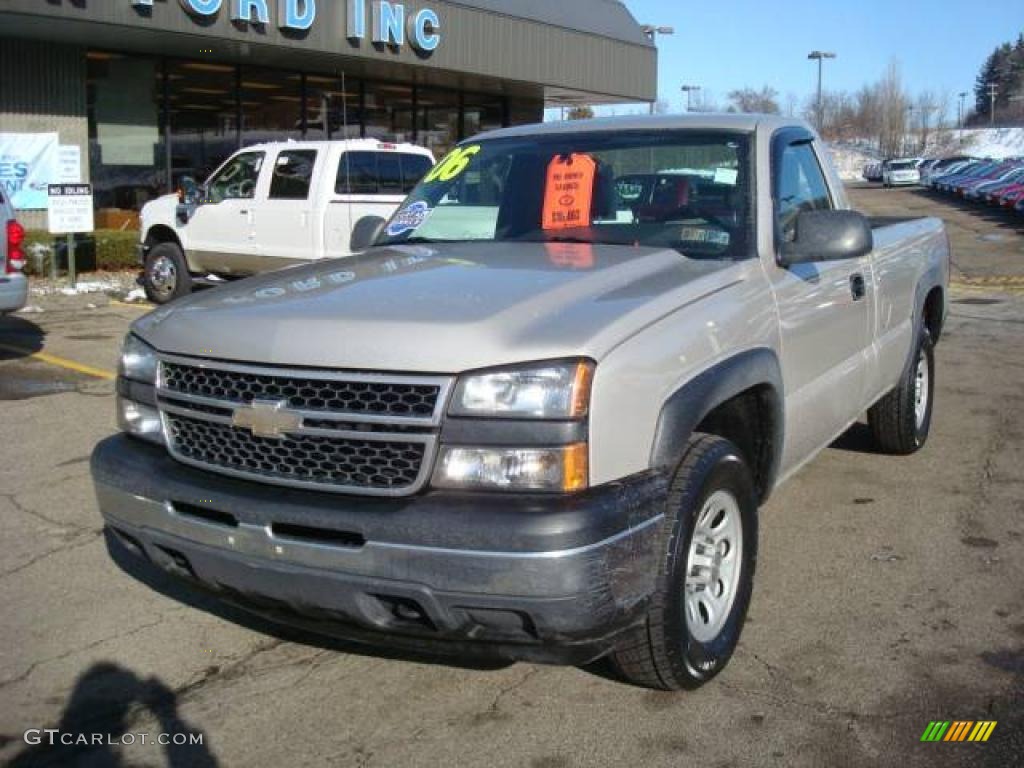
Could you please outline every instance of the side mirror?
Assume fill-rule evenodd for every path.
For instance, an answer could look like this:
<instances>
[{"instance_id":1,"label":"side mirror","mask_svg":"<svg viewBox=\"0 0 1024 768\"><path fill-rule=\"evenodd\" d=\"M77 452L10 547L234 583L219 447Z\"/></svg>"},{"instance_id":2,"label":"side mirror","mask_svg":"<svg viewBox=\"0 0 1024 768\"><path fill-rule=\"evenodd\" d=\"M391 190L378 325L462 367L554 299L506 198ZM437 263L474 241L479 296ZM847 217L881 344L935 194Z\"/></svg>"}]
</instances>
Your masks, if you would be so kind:
<instances>
[{"instance_id":1,"label":"side mirror","mask_svg":"<svg viewBox=\"0 0 1024 768\"><path fill-rule=\"evenodd\" d=\"M783 266L797 264L858 258L870 253L873 248L873 232L866 218L858 212L846 210L802 211L796 218L794 240L783 244L781 260Z\"/></svg>"},{"instance_id":2,"label":"side mirror","mask_svg":"<svg viewBox=\"0 0 1024 768\"><path fill-rule=\"evenodd\" d=\"M364 251L373 245L382 233L386 222L384 218L378 216L368 215L358 220L353 229L350 240L350 250L356 253Z\"/></svg>"}]
</instances>

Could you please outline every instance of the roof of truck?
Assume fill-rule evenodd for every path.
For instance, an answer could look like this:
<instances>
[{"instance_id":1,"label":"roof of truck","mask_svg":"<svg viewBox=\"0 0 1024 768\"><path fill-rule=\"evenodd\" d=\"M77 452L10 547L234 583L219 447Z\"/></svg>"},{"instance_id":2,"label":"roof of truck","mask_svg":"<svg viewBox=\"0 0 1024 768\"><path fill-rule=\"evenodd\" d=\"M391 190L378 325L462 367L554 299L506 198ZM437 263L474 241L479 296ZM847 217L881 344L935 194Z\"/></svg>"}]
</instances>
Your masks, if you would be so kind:
<instances>
[{"instance_id":1,"label":"roof of truck","mask_svg":"<svg viewBox=\"0 0 1024 768\"><path fill-rule=\"evenodd\" d=\"M723 114L699 113L678 115L609 117L584 120L541 123L494 130L475 138L499 138L568 133L644 130L721 130L743 132L752 132L759 128L771 131L784 127L795 126L812 130L804 120L776 115L727 113Z\"/></svg>"},{"instance_id":2,"label":"roof of truck","mask_svg":"<svg viewBox=\"0 0 1024 768\"><path fill-rule=\"evenodd\" d=\"M284 148L293 149L310 149L325 150L335 147L342 147L351 151L374 151L379 150L400 152L432 156L430 150L422 146L409 143L388 142L375 139L359 139L319 141L291 140L259 143L245 146L243 150L271 150Z\"/></svg>"}]
</instances>

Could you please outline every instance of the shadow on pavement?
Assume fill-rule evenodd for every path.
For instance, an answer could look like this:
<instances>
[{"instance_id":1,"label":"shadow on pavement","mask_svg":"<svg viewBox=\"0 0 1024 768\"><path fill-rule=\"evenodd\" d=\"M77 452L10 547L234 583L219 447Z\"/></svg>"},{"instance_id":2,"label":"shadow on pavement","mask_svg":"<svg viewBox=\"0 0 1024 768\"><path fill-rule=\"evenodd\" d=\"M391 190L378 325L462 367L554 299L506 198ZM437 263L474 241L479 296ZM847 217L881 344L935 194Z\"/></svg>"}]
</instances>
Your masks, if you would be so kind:
<instances>
[{"instance_id":1,"label":"shadow on pavement","mask_svg":"<svg viewBox=\"0 0 1024 768\"><path fill-rule=\"evenodd\" d=\"M10 360L19 358L42 350L45 333L39 326L23 318L14 316L0 316L0 360Z\"/></svg>"},{"instance_id":2,"label":"shadow on pavement","mask_svg":"<svg viewBox=\"0 0 1024 768\"><path fill-rule=\"evenodd\" d=\"M1024 216L1014 211L995 206L982 202L968 200L959 197L922 188L913 190L916 195L933 202L940 202L946 205L971 214L986 221L1014 231L1018 233L1024 233Z\"/></svg>"},{"instance_id":3,"label":"shadow on pavement","mask_svg":"<svg viewBox=\"0 0 1024 768\"><path fill-rule=\"evenodd\" d=\"M105 534L109 554L117 566L128 575L164 596L253 631L284 641L347 654L412 663L446 666L468 670L491 671L510 667L515 662L472 655L462 647L445 650L442 642L423 650L429 641L409 639L409 648L381 647L379 635L330 621L304 620L288 613L287 622L277 623L233 602L230 595L216 594L202 585L175 578L140 556L127 552L108 529ZM358 639L365 633L365 640ZM300 622L302 626L291 626Z\"/></svg>"},{"instance_id":4,"label":"shadow on pavement","mask_svg":"<svg viewBox=\"0 0 1024 768\"><path fill-rule=\"evenodd\" d=\"M171 768L212 768L219 765L205 742L205 734L179 717L176 693L157 678L141 679L133 672L112 662L102 662L94 665L78 678L58 724L51 726L60 733L53 736L54 744L47 733L32 734L41 738L41 743L28 746L7 764L12 768L27 768L31 766L84 765L107 768L148 763L157 749ZM140 730L132 724L141 708L150 712L158 723L156 732L149 733L147 745L140 744ZM169 734L168 745L159 745L155 742L159 734ZM134 739L134 744L122 744L122 740ZM185 743L174 744L174 736Z\"/></svg>"}]
</instances>

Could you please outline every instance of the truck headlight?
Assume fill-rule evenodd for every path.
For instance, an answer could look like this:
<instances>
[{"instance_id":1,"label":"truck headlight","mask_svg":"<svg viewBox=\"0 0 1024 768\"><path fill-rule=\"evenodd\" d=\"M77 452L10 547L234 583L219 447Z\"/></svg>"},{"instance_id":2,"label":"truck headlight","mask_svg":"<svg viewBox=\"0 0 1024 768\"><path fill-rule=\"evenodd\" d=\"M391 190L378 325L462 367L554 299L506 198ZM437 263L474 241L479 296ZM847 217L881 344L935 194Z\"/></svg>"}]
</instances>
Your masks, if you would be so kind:
<instances>
[{"instance_id":1,"label":"truck headlight","mask_svg":"<svg viewBox=\"0 0 1024 768\"><path fill-rule=\"evenodd\" d=\"M588 452L585 442L567 446L536 448L496 448L443 446L434 474L433 483L435 487L463 490L505 490L551 492L571 492L585 489L588 485Z\"/></svg>"},{"instance_id":2,"label":"truck headlight","mask_svg":"<svg viewBox=\"0 0 1024 768\"><path fill-rule=\"evenodd\" d=\"M118 396L116 400L118 426L128 434L158 444L164 444L162 423L156 404L155 384L157 379L158 361L156 350L130 333L125 339L119 363Z\"/></svg>"},{"instance_id":3,"label":"truck headlight","mask_svg":"<svg viewBox=\"0 0 1024 768\"><path fill-rule=\"evenodd\" d=\"M558 419L566 420L583 418L587 415L594 367L588 360L547 363L471 374L459 378L449 412L453 416Z\"/></svg>"},{"instance_id":4,"label":"truck headlight","mask_svg":"<svg viewBox=\"0 0 1024 768\"><path fill-rule=\"evenodd\" d=\"M117 415L119 428L127 434L158 444L164 445L162 422L158 410L154 407L118 396L117 401Z\"/></svg>"},{"instance_id":5,"label":"truck headlight","mask_svg":"<svg viewBox=\"0 0 1024 768\"><path fill-rule=\"evenodd\" d=\"M119 366L119 374L125 378L146 384L155 385L157 376L158 359L154 349L130 333L126 337L122 348Z\"/></svg>"}]
</instances>

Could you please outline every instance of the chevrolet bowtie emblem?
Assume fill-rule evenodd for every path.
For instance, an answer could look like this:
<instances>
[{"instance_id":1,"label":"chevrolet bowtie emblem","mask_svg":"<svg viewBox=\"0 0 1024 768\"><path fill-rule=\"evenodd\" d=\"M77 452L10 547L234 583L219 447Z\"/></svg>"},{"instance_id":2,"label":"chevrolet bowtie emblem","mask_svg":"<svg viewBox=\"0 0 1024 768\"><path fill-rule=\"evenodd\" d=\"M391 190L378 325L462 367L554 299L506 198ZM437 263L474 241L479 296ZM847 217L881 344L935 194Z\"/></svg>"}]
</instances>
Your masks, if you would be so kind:
<instances>
[{"instance_id":1,"label":"chevrolet bowtie emblem","mask_svg":"<svg viewBox=\"0 0 1024 768\"><path fill-rule=\"evenodd\" d=\"M234 412L232 420L233 426L237 428L249 429L254 436L268 438L279 438L290 432L294 432L300 428L302 423L302 418L297 412L287 409L288 401L284 400L276 401L266 401L254 400L251 404L237 408Z\"/></svg>"}]
</instances>

